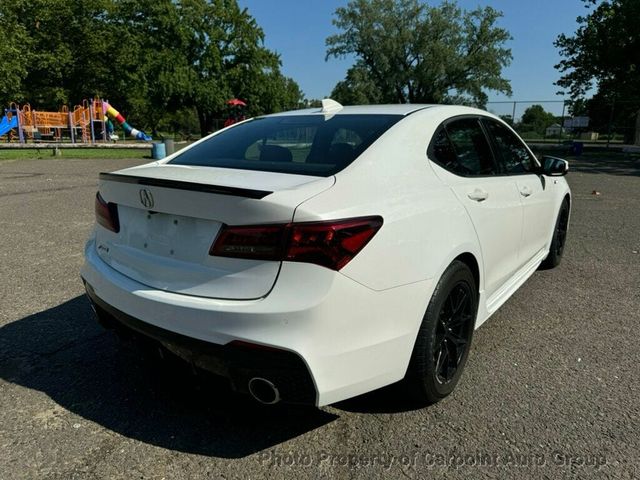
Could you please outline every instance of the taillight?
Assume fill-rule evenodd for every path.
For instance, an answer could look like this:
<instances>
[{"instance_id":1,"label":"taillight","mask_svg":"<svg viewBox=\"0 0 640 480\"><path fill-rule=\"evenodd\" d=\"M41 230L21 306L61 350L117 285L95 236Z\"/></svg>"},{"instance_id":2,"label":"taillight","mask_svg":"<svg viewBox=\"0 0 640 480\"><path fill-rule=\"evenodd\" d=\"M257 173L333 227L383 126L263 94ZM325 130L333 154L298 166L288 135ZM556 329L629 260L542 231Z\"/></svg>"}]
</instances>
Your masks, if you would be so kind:
<instances>
[{"instance_id":1,"label":"taillight","mask_svg":"<svg viewBox=\"0 0 640 480\"><path fill-rule=\"evenodd\" d=\"M286 225L269 225L265 226L224 226L210 250L210 255L240 258L245 258L267 260L275 260L280 258L282 254L283 240Z\"/></svg>"},{"instance_id":2,"label":"taillight","mask_svg":"<svg viewBox=\"0 0 640 480\"><path fill-rule=\"evenodd\" d=\"M102 197L99 192L97 192L95 202L95 214L97 223L109 230L118 233L120 228L117 207L117 205L113 203L107 203Z\"/></svg>"},{"instance_id":3,"label":"taillight","mask_svg":"<svg viewBox=\"0 0 640 480\"><path fill-rule=\"evenodd\" d=\"M290 228L289 239L284 259L290 261L313 263L338 271L357 255L371 239L382 225L382 217L367 217L325 222L292 224Z\"/></svg>"},{"instance_id":4,"label":"taillight","mask_svg":"<svg viewBox=\"0 0 640 480\"><path fill-rule=\"evenodd\" d=\"M382 226L383 221L381 217L375 216L329 221L256 226L224 226L210 250L210 255L250 259L303 262L316 264L335 270L340 270L360 252Z\"/></svg>"}]
</instances>

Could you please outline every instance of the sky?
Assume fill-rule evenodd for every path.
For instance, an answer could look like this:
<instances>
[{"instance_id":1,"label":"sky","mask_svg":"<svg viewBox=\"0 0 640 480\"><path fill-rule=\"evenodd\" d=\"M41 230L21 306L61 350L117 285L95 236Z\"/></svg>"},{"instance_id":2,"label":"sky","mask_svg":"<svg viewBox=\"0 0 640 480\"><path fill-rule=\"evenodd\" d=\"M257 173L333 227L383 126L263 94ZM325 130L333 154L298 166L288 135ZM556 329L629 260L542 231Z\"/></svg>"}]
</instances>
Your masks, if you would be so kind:
<instances>
[{"instance_id":1,"label":"sky","mask_svg":"<svg viewBox=\"0 0 640 480\"><path fill-rule=\"evenodd\" d=\"M559 77L559 73L554 67L561 59L552 43L560 33L572 34L577 28L576 18L588 12L581 0L458 0L458 4L465 9L473 9L479 6L491 6L504 14L497 24L509 31L513 39L506 45L512 49L513 59L511 65L503 71L503 76L511 81L513 94L510 98L495 92L487 92L490 101L522 101L563 100L555 93L560 89L553 84ZM336 83L344 78L347 70L353 63L353 59L331 59L325 61L326 49L325 38L337 32L331 21L336 8L347 4L348 0L239 0L240 5L247 8L265 32L265 45L281 55L283 73L297 81L307 98L323 98L329 95ZM490 109L498 113L511 113L512 105L489 104ZM559 104L545 104L546 109L554 112L563 106ZM519 111L527 106L523 104L518 106ZM428 3L433 5L440 2L435 0Z\"/></svg>"}]
</instances>

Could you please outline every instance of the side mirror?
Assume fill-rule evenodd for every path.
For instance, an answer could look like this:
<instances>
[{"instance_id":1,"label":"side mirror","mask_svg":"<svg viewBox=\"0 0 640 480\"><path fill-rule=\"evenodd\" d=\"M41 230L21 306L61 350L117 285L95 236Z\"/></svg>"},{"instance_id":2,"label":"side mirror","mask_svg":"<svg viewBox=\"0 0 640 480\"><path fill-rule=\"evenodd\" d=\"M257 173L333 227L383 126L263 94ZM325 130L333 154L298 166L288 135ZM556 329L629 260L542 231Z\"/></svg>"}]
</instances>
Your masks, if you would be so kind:
<instances>
[{"instance_id":1,"label":"side mirror","mask_svg":"<svg viewBox=\"0 0 640 480\"><path fill-rule=\"evenodd\" d=\"M555 157L547 156L542 156L542 174L549 176L563 176L567 174L569 170L569 164L566 160Z\"/></svg>"}]
</instances>

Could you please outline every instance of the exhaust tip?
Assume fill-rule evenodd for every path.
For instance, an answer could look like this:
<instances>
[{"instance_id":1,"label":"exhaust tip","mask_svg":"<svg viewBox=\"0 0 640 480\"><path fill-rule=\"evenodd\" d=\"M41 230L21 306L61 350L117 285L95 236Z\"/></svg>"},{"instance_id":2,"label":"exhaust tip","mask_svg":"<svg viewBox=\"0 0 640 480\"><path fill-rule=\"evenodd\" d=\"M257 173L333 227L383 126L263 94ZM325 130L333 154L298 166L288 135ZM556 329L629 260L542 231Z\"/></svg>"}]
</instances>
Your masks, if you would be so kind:
<instances>
[{"instance_id":1,"label":"exhaust tip","mask_svg":"<svg viewBox=\"0 0 640 480\"><path fill-rule=\"evenodd\" d=\"M248 388L249 392L254 399L263 404L272 405L278 403L280 400L280 395L278 390L272 382L260 377L255 377L248 381Z\"/></svg>"}]
</instances>

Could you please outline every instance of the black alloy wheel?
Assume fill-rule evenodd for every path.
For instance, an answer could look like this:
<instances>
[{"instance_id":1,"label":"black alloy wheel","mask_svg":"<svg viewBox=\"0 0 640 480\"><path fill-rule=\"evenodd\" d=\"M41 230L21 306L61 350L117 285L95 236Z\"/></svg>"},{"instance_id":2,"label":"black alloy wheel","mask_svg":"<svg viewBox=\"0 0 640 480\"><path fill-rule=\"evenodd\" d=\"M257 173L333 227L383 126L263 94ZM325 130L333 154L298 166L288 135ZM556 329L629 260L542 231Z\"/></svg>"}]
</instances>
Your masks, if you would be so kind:
<instances>
[{"instance_id":1,"label":"black alloy wheel","mask_svg":"<svg viewBox=\"0 0 640 480\"><path fill-rule=\"evenodd\" d=\"M569 211L568 206L564 205L560 212L558 222L556 233L556 237L555 252L558 257L562 256L564 249L567 235L569 218Z\"/></svg>"},{"instance_id":2,"label":"black alloy wheel","mask_svg":"<svg viewBox=\"0 0 640 480\"><path fill-rule=\"evenodd\" d=\"M446 270L435 288L421 324L405 379L405 384L409 390L409 394L421 403L431 404L443 399L453 391L461 376L468 356L476 320L478 301L478 289L475 278L470 269L465 263L455 260Z\"/></svg>"},{"instance_id":3,"label":"black alloy wheel","mask_svg":"<svg viewBox=\"0 0 640 480\"><path fill-rule=\"evenodd\" d=\"M469 345L469 331L472 327L473 314L475 309L471 303L473 297L468 283L461 281L453 287L441 308L434 337L433 358L436 380L442 384L448 383L454 378Z\"/></svg>"},{"instance_id":4,"label":"black alloy wheel","mask_svg":"<svg viewBox=\"0 0 640 480\"><path fill-rule=\"evenodd\" d=\"M569 222L570 207L567 199L565 199L562 204L559 211L550 246L548 255L539 268L543 269L550 269L559 265L560 263L565 249Z\"/></svg>"}]
</instances>

